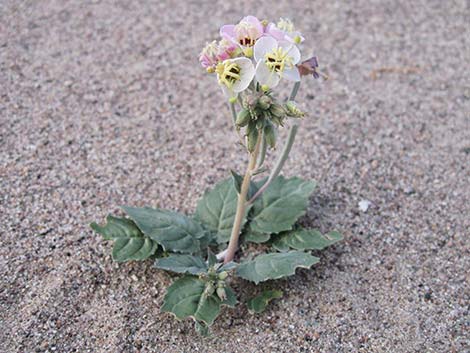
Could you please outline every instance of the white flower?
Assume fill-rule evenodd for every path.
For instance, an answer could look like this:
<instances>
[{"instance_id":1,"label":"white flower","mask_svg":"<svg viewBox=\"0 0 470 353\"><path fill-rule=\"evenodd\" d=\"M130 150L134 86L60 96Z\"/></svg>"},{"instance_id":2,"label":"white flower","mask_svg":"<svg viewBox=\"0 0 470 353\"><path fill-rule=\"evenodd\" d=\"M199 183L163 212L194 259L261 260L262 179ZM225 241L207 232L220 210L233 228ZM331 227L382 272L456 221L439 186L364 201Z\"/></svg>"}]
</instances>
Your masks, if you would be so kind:
<instances>
[{"instance_id":1,"label":"white flower","mask_svg":"<svg viewBox=\"0 0 470 353\"><path fill-rule=\"evenodd\" d=\"M230 98L236 97L241 92L247 88L253 79L255 74L255 69L251 60L243 57L238 57L240 58L228 59L218 64L216 70L218 81L226 95Z\"/></svg>"},{"instance_id":2,"label":"white flower","mask_svg":"<svg viewBox=\"0 0 470 353\"><path fill-rule=\"evenodd\" d=\"M300 81L300 76L296 65L300 60L300 53L297 47L292 43L284 41L279 42L272 37L267 36L258 39L254 47L254 57L257 63L256 70L256 79L261 85L265 85L271 88L277 86L281 78L285 78L292 81Z\"/></svg>"}]
</instances>

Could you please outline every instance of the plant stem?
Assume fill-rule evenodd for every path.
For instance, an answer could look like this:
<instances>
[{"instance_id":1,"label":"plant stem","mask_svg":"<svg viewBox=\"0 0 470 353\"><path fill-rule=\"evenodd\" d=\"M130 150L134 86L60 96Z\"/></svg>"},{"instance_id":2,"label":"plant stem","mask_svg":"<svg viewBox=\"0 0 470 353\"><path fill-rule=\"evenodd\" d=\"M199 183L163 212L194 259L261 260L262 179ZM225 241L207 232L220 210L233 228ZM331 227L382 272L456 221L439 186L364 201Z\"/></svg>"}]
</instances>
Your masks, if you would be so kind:
<instances>
[{"instance_id":1,"label":"plant stem","mask_svg":"<svg viewBox=\"0 0 470 353\"><path fill-rule=\"evenodd\" d=\"M256 199L258 197L262 194L273 180L278 176L284 165L287 159L293 145L298 128L298 124L296 123L291 126L286 142L284 146L281 154L278 159L269 176L267 181L263 185L248 202L248 204L252 204Z\"/></svg>"},{"instance_id":2,"label":"plant stem","mask_svg":"<svg viewBox=\"0 0 470 353\"><path fill-rule=\"evenodd\" d=\"M298 81L297 83L296 81L291 92L289 99L291 101L295 100L295 98L298 92L300 85L301 81Z\"/></svg>"},{"instance_id":3,"label":"plant stem","mask_svg":"<svg viewBox=\"0 0 470 353\"><path fill-rule=\"evenodd\" d=\"M227 263L233 260L233 258L238 247L238 242L242 224L245 214L247 204L246 199L248 192L251 180L252 174L255 169L260 147L263 134L260 131L254 151L250 155L250 159L248 165L241 187L240 192L238 196L238 200L236 214L234 222L232 229L230 240L224 258L224 263Z\"/></svg>"},{"instance_id":4,"label":"plant stem","mask_svg":"<svg viewBox=\"0 0 470 353\"><path fill-rule=\"evenodd\" d=\"M236 124L237 114L235 106L235 103L230 103L230 108L232 115L233 125L239 139L240 144L243 146L244 146L243 140L241 135L239 129Z\"/></svg>"}]
</instances>

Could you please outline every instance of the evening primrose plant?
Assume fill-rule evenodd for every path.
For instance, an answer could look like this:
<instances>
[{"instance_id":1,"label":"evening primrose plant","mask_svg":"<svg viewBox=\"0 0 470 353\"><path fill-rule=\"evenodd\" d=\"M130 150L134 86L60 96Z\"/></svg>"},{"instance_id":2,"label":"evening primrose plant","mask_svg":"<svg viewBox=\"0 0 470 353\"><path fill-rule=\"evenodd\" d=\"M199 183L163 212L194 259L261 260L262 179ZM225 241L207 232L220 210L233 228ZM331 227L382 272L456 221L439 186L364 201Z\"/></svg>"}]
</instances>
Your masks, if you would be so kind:
<instances>
[{"instance_id":1,"label":"evening primrose plant","mask_svg":"<svg viewBox=\"0 0 470 353\"><path fill-rule=\"evenodd\" d=\"M316 186L314 181L282 177L280 173L292 148L300 120L305 114L294 102L303 77L321 77L316 56L302 61L299 46L305 39L290 20L281 18L277 23L259 20L253 16L247 16L237 24L225 25L220 28L220 40L208 43L198 58L202 66L215 77L230 105L234 129L248 157L248 164L243 175L231 170L231 176L207 190L199 201L193 215L185 215L171 210L125 206L121 207L128 217L108 216L106 224L91 223L92 229L114 243L112 257L117 262L153 260L155 268L175 273L179 276L167 290L161 310L172 313L179 319L192 318L199 333L206 334L223 306L235 307L239 299L230 285L237 277L257 284L294 275L297 267L309 268L320 260L310 252L324 249L343 238L336 230L323 235L317 230L304 228L296 222L306 213L309 198ZM282 297L282 291L269 288L269 283L245 302L252 313L262 312L271 300ZM276 150L279 129L290 125L288 136L272 168L268 171L263 164L267 154ZM292 92L286 101L280 100L274 89L282 84L292 84Z\"/></svg>"}]
</instances>

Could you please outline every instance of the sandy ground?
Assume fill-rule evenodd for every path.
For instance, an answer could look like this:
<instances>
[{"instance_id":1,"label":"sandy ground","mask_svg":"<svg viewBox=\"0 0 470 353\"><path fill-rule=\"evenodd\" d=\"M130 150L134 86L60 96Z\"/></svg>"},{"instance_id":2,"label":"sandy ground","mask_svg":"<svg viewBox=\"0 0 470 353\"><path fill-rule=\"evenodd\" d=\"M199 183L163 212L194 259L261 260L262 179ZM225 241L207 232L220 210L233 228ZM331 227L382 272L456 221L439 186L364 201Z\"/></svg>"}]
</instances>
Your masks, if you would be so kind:
<instances>
[{"instance_id":1,"label":"sandy ground","mask_svg":"<svg viewBox=\"0 0 470 353\"><path fill-rule=\"evenodd\" d=\"M470 352L470 69L469 1L279 1L271 3L240 1L126 1L4 0L0 2L0 316L0 352ZM311 114L304 121L285 173L319 180L320 184L303 222L325 231L335 228L343 232L346 240L321 254L322 263L291 278L266 285L279 287L287 294L262 315L252 317L243 306L224 311L213 328L214 337L205 340L196 336L189 321L179 322L159 312L165 288L172 278L151 268L151 263L115 264L110 257L110 245L93 234L86 224L118 210L118 205L154 205L191 213L201 192L226 175L229 168L244 170L245 156L235 145L228 110L214 79L202 71L196 60L200 47L217 35L219 25L234 22L247 13L264 18L291 17L305 33L304 54L316 53L332 80L323 83L311 80L305 83L297 101ZM233 285L246 297L255 288L239 281ZM370 201L367 212L359 210L359 201Z\"/></svg>"}]
</instances>

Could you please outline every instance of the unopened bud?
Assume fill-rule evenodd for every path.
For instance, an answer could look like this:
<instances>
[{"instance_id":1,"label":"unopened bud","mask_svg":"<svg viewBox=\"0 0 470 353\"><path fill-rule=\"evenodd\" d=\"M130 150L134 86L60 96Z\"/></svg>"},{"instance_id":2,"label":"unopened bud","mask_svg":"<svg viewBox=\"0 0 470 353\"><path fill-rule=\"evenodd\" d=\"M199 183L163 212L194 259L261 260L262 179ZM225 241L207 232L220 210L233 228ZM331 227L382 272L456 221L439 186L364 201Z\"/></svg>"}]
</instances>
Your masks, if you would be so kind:
<instances>
[{"instance_id":1,"label":"unopened bud","mask_svg":"<svg viewBox=\"0 0 470 353\"><path fill-rule=\"evenodd\" d=\"M209 73L214 73L215 72L215 68L211 66L212 67L207 67L206 71Z\"/></svg>"},{"instance_id":2,"label":"unopened bud","mask_svg":"<svg viewBox=\"0 0 470 353\"><path fill-rule=\"evenodd\" d=\"M297 106L294 101L288 101L285 106L287 110L287 115L288 115L292 117L302 117L306 114L300 110Z\"/></svg>"},{"instance_id":3,"label":"unopened bud","mask_svg":"<svg viewBox=\"0 0 470 353\"><path fill-rule=\"evenodd\" d=\"M257 102L257 97L253 95L247 95L244 100L244 106L250 108L254 108L256 106Z\"/></svg>"},{"instance_id":4,"label":"unopened bud","mask_svg":"<svg viewBox=\"0 0 470 353\"><path fill-rule=\"evenodd\" d=\"M232 104L236 103L237 99L237 98L238 97L234 96L229 98L229 102Z\"/></svg>"},{"instance_id":5,"label":"unopened bud","mask_svg":"<svg viewBox=\"0 0 470 353\"><path fill-rule=\"evenodd\" d=\"M249 123L250 119L250 114L249 110L245 109L242 109L237 115L236 121L236 125L240 127L244 127L245 126Z\"/></svg>"},{"instance_id":6,"label":"unopened bud","mask_svg":"<svg viewBox=\"0 0 470 353\"><path fill-rule=\"evenodd\" d=\"M226 292L224 288L217 288L217 291L216 292L219 298L223 301L227 299L227 297Z\"/></svg>"},{"instance_id":7,"label":"unopened bud","mask_svg":"<svg viewBox=\"0 0 470 353\"><path fill-rule=\"evenodd\" d=\"M274 103L276 104L272 104L270 108L270 111L272 115L278 118L284 118L286 115L286 111L280 104Z\"/></svg>"},{"instance_id":8,"label":"unopened bud","mask_svg":"<svg viewBox=\"0 0 470 353\"><path fill-rule=\"evenodd\" d=\"M269 90L269 86L267 85L262 85L261 88L264 92L267 92Z\"/></svg>"},{"instance_id":9,"label":"unopened bud","mask_svg":"<svg viewBox=\"0 0 470 353\"><path fill-rule=\"evenodd\" d=\"M203 293L203 296L206 298L212 295L215 291L215 290L214 286L212 282L208 282L206 285L206 287Z\"/></svg>"},{"instance_id":10,"label":"unopened bud","mask_svg":"<svg viewBox=\"0 0 470 353\"><path fill-rule=\"evenodd\" d=\"M266 141L267 144L272 148L274 148L276 143L276 132L274 126L270 123L268 122L265 127L264 130L264 134Z\"/></svg>"},{"instance_id":11,"label":"unopened bud","mask_svg":"<svg viewBox=\"0 0 470 353\"><path fill-rule=\"evenodd\" d=\"M222 271L224 272L220 272L218 275L218 277L220 280L224 280L228 277L228 273L226 271Z\"/></svg>"},{"instance_id":12,"label":"unopened bud","mask_svg":"<svg viewBox=\"0 0 470 353\"><path fill-rule=\"evenodd\" d=\"M253 152L255 149L258 137L258 131L255 125L248 131L247 138L247 148L249 152Z\"/></svg>"},{"instance_id":13,"label":"unopened bud","mask_svg":"<svg viewBox=\"0 0 470 353\"><path fill-rule=\"evenodd\" d=\"M269 97L265 95L264 95L258 100L258 104L260 108L264 110L268 110L270 108L272 101L273 100Z\"/></svg>"}]
</instances>

